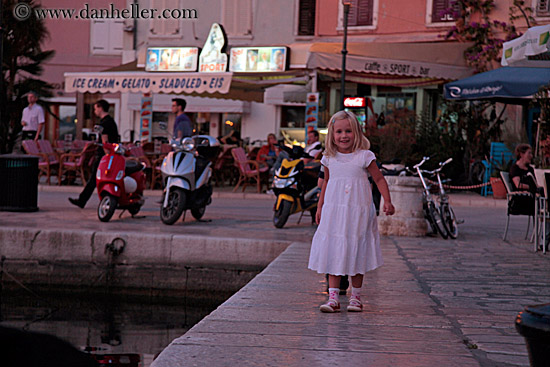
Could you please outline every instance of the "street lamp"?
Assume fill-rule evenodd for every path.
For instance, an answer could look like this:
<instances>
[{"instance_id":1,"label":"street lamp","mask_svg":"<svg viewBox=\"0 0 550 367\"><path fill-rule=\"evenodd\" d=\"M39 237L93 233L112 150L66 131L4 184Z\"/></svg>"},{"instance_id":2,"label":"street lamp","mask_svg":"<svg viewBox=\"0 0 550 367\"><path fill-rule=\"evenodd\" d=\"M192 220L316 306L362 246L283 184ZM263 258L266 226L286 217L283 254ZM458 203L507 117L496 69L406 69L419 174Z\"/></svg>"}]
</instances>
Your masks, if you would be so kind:
<instances>
[{"instance_id":1,"label":"street lamp","mask_svg":"<svg viewBox=\"0 0 550 367\"><path fill-rule=\"evenodd\" d=\"M347 37L348 17L351 4L350 1L342 0L344 11L344 18L343 20L344 30L343 47L341 52L342 54L341 82L340 105L342 110L344 109L344 105L345 83L346 59L347 52Z\"/></svg>"}]
</instances>

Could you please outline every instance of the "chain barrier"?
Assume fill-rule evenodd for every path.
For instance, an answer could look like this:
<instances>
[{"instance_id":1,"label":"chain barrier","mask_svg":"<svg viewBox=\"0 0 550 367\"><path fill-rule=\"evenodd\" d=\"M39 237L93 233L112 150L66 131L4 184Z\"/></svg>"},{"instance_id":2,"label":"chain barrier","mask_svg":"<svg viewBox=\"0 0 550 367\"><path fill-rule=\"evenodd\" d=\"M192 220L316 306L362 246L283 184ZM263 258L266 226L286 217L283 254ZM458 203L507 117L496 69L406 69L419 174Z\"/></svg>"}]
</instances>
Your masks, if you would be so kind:
<instances>
[{"instance_id":1,"label":"chain barrier","mask_svg":"<svg viewBox=\"0 0 550 367\"><path fill-rule=\"evenodd\" d=\"M475 185L463 186L458 186L442 184L445 189L450 189L467 190L472 189L479 188L490 185L490 182L485 182L487 183L483 183ZM427 183L428 182L433 185L438 185L438 182L437 182L427 179Z\"/></svg>"}]
</instances>

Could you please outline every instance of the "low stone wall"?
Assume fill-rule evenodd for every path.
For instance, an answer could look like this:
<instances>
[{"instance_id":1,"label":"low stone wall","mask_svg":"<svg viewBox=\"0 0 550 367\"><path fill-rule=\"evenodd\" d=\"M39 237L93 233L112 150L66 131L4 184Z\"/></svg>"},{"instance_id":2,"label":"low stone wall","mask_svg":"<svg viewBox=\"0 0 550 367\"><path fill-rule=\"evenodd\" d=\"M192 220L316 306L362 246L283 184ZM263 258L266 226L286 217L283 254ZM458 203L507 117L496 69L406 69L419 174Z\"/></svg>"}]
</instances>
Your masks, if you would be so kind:
<instances>
[{"instance_id":1,"label":"low stone wall","mask_svg":"<svg viewBox=\"0 0 550 367\"><path fill-rule=\"evenodd\" d=\"M166 291L235 291L251 279L289 246L287 242L177 235L169 235L83 231L37 230L24 228L0 229L0 252L3 268L8 273L27 285L61 288L88 288L109 286L136 292L154 293L159 290ZM123 247L119 254L110 249ZM7 276L3 282L10 282Z\"/></svg>"},{"instance_id":2,"label":"low stone wall","mask_svg":"<svg viewBox=\"0 0 550 367\"><path fill-rule=\"evenodd\" d=\"M426 235L428 229L426 220L424 218L422 203L422 186L419 178L406 176L402 177L398 176L385 176L390 191L392 202L396 210L394 216L386 216L383 212L383 199L382 199L378 221L380 234L384 235L407 236L417 237Z\"/></svg>"}]
</instances>

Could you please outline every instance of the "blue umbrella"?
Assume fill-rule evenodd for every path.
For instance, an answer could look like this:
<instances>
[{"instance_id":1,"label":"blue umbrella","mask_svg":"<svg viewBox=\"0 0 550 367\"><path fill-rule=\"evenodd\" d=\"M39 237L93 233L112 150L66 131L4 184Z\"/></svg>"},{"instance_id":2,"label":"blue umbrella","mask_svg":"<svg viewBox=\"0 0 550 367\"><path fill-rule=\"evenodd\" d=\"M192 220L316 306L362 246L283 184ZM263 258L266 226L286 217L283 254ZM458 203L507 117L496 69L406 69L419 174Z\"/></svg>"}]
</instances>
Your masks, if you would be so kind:
<instances>
[{"instance_id":1,"label":"blue umbrella","mask_svg":"<svg viewBox=\"0 0 550 367\"><path fill-rule=\"evenodd\" d=\"M460 80L445 84L444 89L445 98L452 100L469 100L490 99L506 103L523 103L517 99L528 99L539 90L540 87L550 84L550 68L536 67L502 67L497 69L482 73Z\"/></svg>"}]
</instances>

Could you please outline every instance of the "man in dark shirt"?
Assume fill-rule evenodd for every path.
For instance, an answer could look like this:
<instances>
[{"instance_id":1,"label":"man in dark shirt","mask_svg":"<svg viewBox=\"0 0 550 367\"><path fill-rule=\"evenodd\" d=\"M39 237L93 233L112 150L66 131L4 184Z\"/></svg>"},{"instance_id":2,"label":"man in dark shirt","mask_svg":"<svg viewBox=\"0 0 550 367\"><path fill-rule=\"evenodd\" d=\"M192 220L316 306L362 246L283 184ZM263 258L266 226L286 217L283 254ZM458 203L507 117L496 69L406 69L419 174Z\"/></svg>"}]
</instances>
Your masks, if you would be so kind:
<instances>
[{"instance_id":1,"label":"man in dark shirt","mask_svg":"<svg viewBox=\"0 0 550 367\"><path fill-rule=\"evenodd\" d=\"M173 137L177 139L180 139L185 137L189 137L193 135L192 123L188 116L184 112L186 105L186 101L180 98L176 98L172 100L172 112L176 114L176 119L174 124Z\"/></svg>"},{"instance_id":2,"label":"man in dark shirt","mask_svg":"<svg viewBox=\"0 0 550 367\"><path fill-rule=\"evenodd\" d=\"M103 129L101 137L101 143L117 143L119 139L117 126L113 118L108 113L109 107L109 103L102 99L94 104L94 112L96 116L100 118L99 124ZM87 182L86 186L77 199L73 198L69 198L69 201L73 204L83 209L90 198L96 186L96 174L101 158L106 154L103 148L99 147L96 152L96 154L90 177Z\"/></svg>"}]
</instances>

